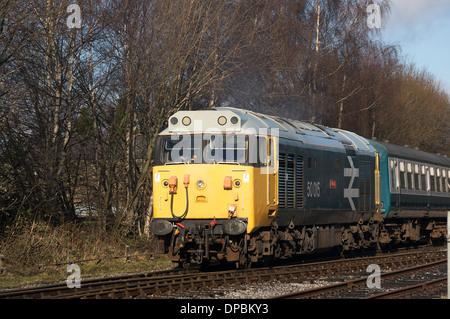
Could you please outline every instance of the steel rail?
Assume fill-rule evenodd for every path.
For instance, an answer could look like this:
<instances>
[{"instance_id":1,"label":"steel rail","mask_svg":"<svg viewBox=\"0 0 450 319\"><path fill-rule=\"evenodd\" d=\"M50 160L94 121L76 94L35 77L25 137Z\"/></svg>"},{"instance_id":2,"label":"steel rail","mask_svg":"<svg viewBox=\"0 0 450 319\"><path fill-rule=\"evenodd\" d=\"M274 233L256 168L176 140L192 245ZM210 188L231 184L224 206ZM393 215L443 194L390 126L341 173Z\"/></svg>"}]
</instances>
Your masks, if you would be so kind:
<instances>
[{"instance_id":1,"label":"steel rail","mask_svg":"<svg viewBox=\"0 0 450 319\"><path fill-rule=\"evenodd\" d=\"M67 294L69 295L73 293L73 289L68 288L66 281L57 283L44 285L0 291L0 299L7 299L22 298L26 299L51 297L52 295L59 296ZM184 270L179 270L164 270L134 274L112 276L97 278L83 279L81 282L84 287L88 289L98 286L102 286L106 287L109 285L113 285L128 280L138 280L142 278L152 278L175 275L185 275L189 273ZM199 269L191 269L190 273L199 272Z\"/></svg>"},{"instance_id":2,"label":"steel rail","mask_svg":"<svg viewBox=\"0 0 450 319\"><path fill-rule=\"evenodd\" d=\"M184 290L196 290L202 288L208 288L238 284L252 284L272 280L301 279L309 279L323 275L332 273L349 272L356 272L366 268L368 263L377 262L386 266L411 264L415 264L425 257L427 261L440 259L443 252L417 252L413 253L405 253L375 257L361 258L304 264L274 267L268 267L239 271L233 270L202 273L195 275L184 276L184 278L173 278L169 281L164 279L160 281L141 281L134 284L129 284L123 288L119 286L99 291L92 291L82 294L75 294L72 296L61 296L61 298L126 298L143 297L149 295L161 295L166 292L170 292ZM398 260L396 262L392 261L394 257Z\"/></svg>"},{"instance_id":3,"label":"steel rail","mask_svg":"<svg viewBox=\"0 0 450 319\"><path fill-rule=\"evenodd\" d=\"M432 289L437 286L447 285L447 277L442 277L444 278L440 278L426 282L397 289L373 295L368 296L361 299L391 299L408 295L413 295L419 292L427 290Z\"/></svg>"},{"instance_id":4,"label":"steel rail","mask_svg":"<svg viewBox=\"0 0 450 319\"><path fill-rule=\"evenodd\" d=\"M273 267L267 267L244 270L232 270L208 272L188 273L184 272L174 273L167 272L164 274L152 273L139 276L125 276L109 278L105 281L101 279L81 282L81 288L70 289L64 284L4 292L0 292L0 298L126 298L141 297L149 295L159 295L165 292L206 288L239 284L259 283L270 280L310 279L325 275L345 273L352 273L365 271L368 264L376 263L385 267L403 267L407 265L414 265L420 262L427 262L439 260L444 256L445 251L416 251L405 253L353 258Z\"/></svg>"},{"instance_id":5,"label":"steel rail","mask_svg":"<svg viewBox=\"0 0 450 319\"><path fill-rule=\"evenodd\" d=\"M347 289L352 289L353 287L363 285L367 283L369 276L363 276L363 277L356 279L330 285L328 285L310 289L273 297L270 299L304 299L322 296ZM447 261L445 258L440 260L416 266L404 268L402 269L381 274L381 277L384 279L402 276L406 274L432 268L439 266L446 265Z\"/></svg>"}]
</instances>

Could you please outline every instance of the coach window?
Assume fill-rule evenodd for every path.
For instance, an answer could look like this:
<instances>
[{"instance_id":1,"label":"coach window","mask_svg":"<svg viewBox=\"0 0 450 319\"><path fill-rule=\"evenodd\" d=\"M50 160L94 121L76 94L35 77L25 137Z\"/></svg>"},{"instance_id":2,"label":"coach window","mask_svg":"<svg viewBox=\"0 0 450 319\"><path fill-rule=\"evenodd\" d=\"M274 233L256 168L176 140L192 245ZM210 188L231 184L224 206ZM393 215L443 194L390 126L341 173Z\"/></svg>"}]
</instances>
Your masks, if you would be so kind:
<instances>
[{"instance_id":1,"label":"coach window","mask_svg":"<svg viewBox=\"0 0 450 319\"><path fill-rule=\"evenodd\" d=\"M394 191L395 189L395 164L394 160L391 159L390 162L390 175L389 173L390 185L391 191Z\"/></svg>"},{"instance_id":2,"label":"coach window","mask_svg":"<svg viewBox=\"0 0 450 319\"><path fill-rule=\"evenodd\" d=\"M423 191L427 191L426 182L426 173L425 166L423 165L421 165L420 177L421 189Z\"/></svg>"},{"instance_id":3,"label":"coach window","mask_svg":"<svg viewBox=\"0 0 450 319\"><path fill-rule=\"evenodd\" d=\"M408 189L412 190L413 189L414 189L413 185L413 181L412 164L411 163L407 163L407 181Z\"/></svg>"},{"instance_id":4,"label":"coach window","mask_svg":"<svg viewBox=\"0 0 450 319\"><path fill-rule=\"evenodd\" d=\"M434 167L430 167L430 189L433 193L434 192L436 191L435 182L435 169Z\"/></svg>"},{"instance_id":5,"label":"coach window","mask_svg":"<svg viewBox=\"0 0 450 319\"><path fill-rule=\"evenodd\" d=\"M448 170L447 175L447 184L446 182L447 188L447 192L450 193L450 170Z\"/></svg>"},{"instance_id":6,"label":"coach window","mask_svg":"<svg viewBox=\"0 0 450 319\"><path fill-rule=\"evenodd\" d=\"M414 164L414 182L415 188L416 190L420 190L419 173L419 166L418 164Z\"/></svg>"},{"instance_id":7,"label":"coach window","mask_svg":"<svg viewBox=\"0 0 450 319\"><path fill-rule=\"evenodd\" d=\"M402 189L406 189L407 182L406 181L407 176L405 170L405 164L404 162L400 162L400 186Z\"/></svg>"},{"instance_id":8,"label":"coach window","mask_svg":"<svg viewBox=\"0 0 450 319\"><path fill-rule=\"evenodd\" d=\"M438 192L442 192L441 181L441 172L440 168L437 168L436 171L436 191Z\"/></svg>"},{"instance_id":9,"label":"coach window","mask_svg":"<svg viewBox=\"0 0 450 319\"><path fill-rule=\"evenodd\" d=\"M442 181L441 169L439 168L437 168L437 178L436 176L437 190L439 192L443 192Z\"/></svg>"},{"instance_id":10,"label":"coach window","mask_svg":"<svg viewBox=\"0 0 450 319\"><path fill-rule=\"evenodd\" d=\"M446 169L442 169L441 171L442 185L442 192L447 192L447 180Z\"/></svg>"},{"instance_id":11,"label":"coach window","mask_svg":"<svg viewBox=\"0 0 450 319\"><path fill-rule=\"evenodd\" d=\"M447 181L446 175L446 171L445 169L441 169L441 181L442 185L441 192L445 192L444 193L447 191L446 188L446 179Z\"/></svg>"}]
</instances>

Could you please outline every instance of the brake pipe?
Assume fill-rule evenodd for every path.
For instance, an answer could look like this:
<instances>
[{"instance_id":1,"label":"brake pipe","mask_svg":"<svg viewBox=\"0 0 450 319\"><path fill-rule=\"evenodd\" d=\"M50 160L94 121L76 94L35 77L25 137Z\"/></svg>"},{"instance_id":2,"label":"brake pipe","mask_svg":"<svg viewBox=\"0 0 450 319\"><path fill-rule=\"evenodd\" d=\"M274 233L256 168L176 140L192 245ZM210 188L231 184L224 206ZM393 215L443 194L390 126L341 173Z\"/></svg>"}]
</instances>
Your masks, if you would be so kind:
<instances>
[{"instance_id":1,"label":"brake pipe","mask_svg":"<svg viewBox=\"0 0 450 319\"><path fill-rule=\"evenodd\" d=\"M171 199L170 208L172 216L176 219L180 219L180 220L185 218L188 212L189 205L188 190L188 186L190 181L190 177L187 173L184 177L184 186L186 190L186 207L184 213L180 216L175 215L173 211L173 199L174 193L176 193L177 184L177 180L176 176L172 176L169 180L169 184L171 188L169 192L170 194L171 192Z\"/></svg>"}]
</instances>

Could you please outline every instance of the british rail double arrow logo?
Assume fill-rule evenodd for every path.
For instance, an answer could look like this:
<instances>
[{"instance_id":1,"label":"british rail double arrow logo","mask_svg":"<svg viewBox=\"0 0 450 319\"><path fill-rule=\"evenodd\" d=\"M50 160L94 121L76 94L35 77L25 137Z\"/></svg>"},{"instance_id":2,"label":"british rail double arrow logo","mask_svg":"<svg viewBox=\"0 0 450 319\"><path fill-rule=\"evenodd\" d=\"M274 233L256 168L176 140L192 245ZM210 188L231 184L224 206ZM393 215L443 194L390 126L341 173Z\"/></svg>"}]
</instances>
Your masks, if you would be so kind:
<instances>
[{"instance_id":1,"label":"british rail double arrow logo","mask_svg":"<svg viewBox=\"0 0 450 319\"><path fill-rule=\"evenodd\" d=\"M353 211L357 210L356 209L353 200L353 198L359 198L359 188L352 188L355 177L359 177L359 168L355 168L354 165L353 161L351 156L347 156L348 160L350 164L350 168L344 168L344 177L350 177L349 187L344 189L344 198L348 198L350 204Z\"/></svg>"}]
</instances>

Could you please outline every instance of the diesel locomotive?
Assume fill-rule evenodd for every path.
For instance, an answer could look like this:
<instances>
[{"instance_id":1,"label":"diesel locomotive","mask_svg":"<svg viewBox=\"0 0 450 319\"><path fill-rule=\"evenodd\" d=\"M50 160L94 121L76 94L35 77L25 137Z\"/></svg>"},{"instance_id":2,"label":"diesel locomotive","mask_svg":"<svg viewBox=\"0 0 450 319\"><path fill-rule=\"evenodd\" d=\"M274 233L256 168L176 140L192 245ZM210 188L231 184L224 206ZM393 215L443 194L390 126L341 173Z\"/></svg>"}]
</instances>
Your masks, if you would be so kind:
<instances>
[{"instance_id":1,"label":"diesel locomotive","mask_svg":"<svg viewBox=\"0 0 450 319\"><path fill-rule=\"evenodd\" d=\"M158 238L159 251L167 254L171 260L187 267L192 262L203 264L213 261L234 262L238 267L247 268L254 262L314 253L333 249L343 252L370 248L379 249L390 245L439 242L446 238L446 214L450 207L450 161L447 157L365 138L351 132L315 124L256 113L252 111L228 107L223 107L201 111L179 111L169 118L168 127L158 135L155 148L155 160L153 170L153 219L149 228Z\"/></svg>"}]
</instances>

